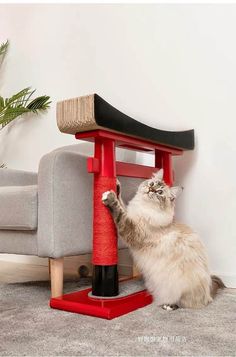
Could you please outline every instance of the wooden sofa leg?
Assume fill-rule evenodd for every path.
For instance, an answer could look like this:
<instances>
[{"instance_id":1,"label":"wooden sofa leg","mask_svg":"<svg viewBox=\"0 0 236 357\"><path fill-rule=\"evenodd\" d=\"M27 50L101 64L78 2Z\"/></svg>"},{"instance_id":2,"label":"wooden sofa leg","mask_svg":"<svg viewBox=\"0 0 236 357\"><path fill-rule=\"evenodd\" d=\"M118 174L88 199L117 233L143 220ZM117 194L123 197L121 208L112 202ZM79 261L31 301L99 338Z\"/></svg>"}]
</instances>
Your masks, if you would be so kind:
<instances>
[{"instance_id":1,"label":"wooden sofa leg","mask_svg":"<svg viewBox=\"0 0 236 357\"><path fill-rule=\"evenodd\" d=\"M55 297L60 296L63 294L63 274L64 262L64 258L60 258L56 259L50 258L50 268L51 288L51 297Z\"/></svg>"},{"instance_id":2,"label":"wooden sofa leg","mask_svg":"<svg viewBox=\"0 0 236 357\"><path fill-rule=\"evenodd\" d=\"M48 258L48 272L50 280L51 280L51 269L50 258Z\"/></svg>"}]
</instances>

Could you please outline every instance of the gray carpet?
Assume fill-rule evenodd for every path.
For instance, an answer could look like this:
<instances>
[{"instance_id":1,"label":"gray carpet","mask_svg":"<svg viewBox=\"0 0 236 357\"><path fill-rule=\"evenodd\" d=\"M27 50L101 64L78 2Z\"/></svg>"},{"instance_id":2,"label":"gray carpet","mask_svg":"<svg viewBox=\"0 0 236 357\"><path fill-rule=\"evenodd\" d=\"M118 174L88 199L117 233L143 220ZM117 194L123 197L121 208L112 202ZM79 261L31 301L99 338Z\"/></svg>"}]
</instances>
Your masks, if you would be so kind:
<instances>
[{"instance_id":1,"label":"gray carpet","mask_svg":"<svg viewBox=\"0 0 236 357\"><path fill-rule=\"evenodd\" d=\"M156 356L236 356L236 290L224 290L212 304L201 310L187 310L181 309L170 312L165 311L153 304L124 316L110 321L51 309L48 307L49 293L49 285L45 282L31 282L27 283L21 283L0 285L0 356ZM67 291L72 291L76 287L88 284L88 280L73 283L69 282L65 284Z\"/></svg>"}]
</instances>

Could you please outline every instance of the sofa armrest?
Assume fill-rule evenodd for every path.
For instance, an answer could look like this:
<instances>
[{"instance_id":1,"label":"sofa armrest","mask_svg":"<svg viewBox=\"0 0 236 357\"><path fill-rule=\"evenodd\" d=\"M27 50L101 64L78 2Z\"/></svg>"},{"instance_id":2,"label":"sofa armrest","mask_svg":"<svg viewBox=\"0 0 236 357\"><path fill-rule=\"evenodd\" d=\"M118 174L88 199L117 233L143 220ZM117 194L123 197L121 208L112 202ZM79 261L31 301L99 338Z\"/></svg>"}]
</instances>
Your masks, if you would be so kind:
<instances>
[{"instance_id":1,"label":"sofa armrest","mask_svg":"<svg viewBox=\"0 0 236 357\"><path fill-rule=\"evenodd\" d=\"M37 185L37 173L33 172L24 171L20 170L16 170L12 169L11 169L4 168L0 169L0 186L20 186L33 185Z\"/></svg>"},{"instance_id":2,"label":"sofa armrest","mask_svg":"<svg viewBox=\"0 0 236 357\"><path fill-rule=\"evenodd\" d=\"M38 177L38 196L39 200L38 215L38 255L44 257L59 258L64 256L77 255L89 252L92 248L92 175L87 173L87 166L86 157L78 153L75 149L79 145L74 145L70 152L70 146L64 150L56 150L44 156L40 161Z\"/></svg>"},{"instance_id":3,"label":"sofa armrest","mask_svg":"<svg viewBox=\"0 0 236 357\"><path fill-rule=\"evenodd\" d=\"M93 175L87 172L87 157L80 154L81 146L77 144L58 149L44 156L40 161L38 177L38 200L39 204L38 211L38 255L42 257L60 258L65 256L78 255L88 253L92 251L92 227L93 205L92 201L93 193ZM126 203L133 197L142 179L135 179L127 177L119 177L122 188L122 197ZM119 238L118 242L119 248L127 247Z\"/></svg>"}]
</instances>

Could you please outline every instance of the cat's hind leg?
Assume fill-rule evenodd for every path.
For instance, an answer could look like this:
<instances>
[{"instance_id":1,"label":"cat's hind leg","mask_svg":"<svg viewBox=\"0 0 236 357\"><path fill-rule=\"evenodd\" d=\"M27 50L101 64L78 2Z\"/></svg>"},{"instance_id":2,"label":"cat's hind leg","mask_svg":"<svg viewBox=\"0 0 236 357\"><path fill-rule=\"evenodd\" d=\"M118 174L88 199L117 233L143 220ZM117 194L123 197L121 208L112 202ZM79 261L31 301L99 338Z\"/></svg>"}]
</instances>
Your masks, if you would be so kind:
<instances>
[{"instance_id":1,"label":"cat's hind leg","mask_svg":"<svg viewBox=\"0 0 236 357\"><path fill-rule=\"evenodd\" d=\"M201 289L200 285L198 288L192 291L191 290L182 295L179 301L179 305L184 308L190 308L195 309L202 308L208 305L213 300L211 296L210 297L209 288L207 291L201 290Z\"/></svg>"}]
</instances>

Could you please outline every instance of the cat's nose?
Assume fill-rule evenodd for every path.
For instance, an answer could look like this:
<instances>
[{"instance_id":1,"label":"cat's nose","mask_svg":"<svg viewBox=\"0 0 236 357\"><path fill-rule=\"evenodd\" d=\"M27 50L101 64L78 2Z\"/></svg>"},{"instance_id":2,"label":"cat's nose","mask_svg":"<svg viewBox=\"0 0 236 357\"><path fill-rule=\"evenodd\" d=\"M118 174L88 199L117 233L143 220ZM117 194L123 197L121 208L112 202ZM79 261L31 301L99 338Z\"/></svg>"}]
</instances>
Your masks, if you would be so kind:
<instances>
[{"instance_id":1,"label":"cat's nose","mask_svg":"<svg viewBox=\"0 0 236 357\"><path fill-rule=\"evenodd\" d=\"M149 192L155 192L155 188L152 186L153 187L149 187Z\"/></svg>"}]
</instances>

